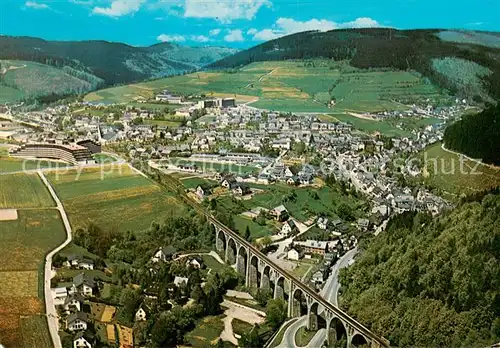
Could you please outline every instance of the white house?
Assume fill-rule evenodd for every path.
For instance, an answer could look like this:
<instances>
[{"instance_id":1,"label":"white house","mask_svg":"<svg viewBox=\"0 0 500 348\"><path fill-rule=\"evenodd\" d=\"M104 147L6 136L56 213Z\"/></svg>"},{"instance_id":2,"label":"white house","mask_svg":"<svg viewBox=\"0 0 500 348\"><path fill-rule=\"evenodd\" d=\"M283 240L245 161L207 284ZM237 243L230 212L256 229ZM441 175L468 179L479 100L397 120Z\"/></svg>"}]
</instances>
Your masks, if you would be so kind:
<instances>
[{"instance_id":1,"label":"white house","mask_svg":"<svg viewBox=\"0 0 500 348\"><path fill-rule=\"evenodd\" d=\"M78 312L81 311L83 306L84 300L83 296L77 293L76 293L69 295L66 299L63 305L64 310L70 312L70 311L74 311Z\"/></svg>"},{"instance_id":2,"label":"white house","mask_svg":"<svg viewBox=\"0 0 500 348\"><path fill-rule=\"evenodd\" d=\"M68 257L68 260L65 265L72 268L78 269L93 270L94 268L94 261L92 260L73 255Z\"/></svg>"},{"instance_id":3,"label":"white house","mask_svg":"<svg viewBox=\"0 0 500 348\"><path fill-rule=\"evenodd\" d=\"M84 273L80 273L73 278L73 284L70 290L69 294L79 293L84 296L89 296L89 297L93 295L93 288L95 287L95 283L93 277L89 276Z\"/></svg>"},{"instance_id":4,"label":"white house","mask_svg":"<svg viewBox=\"0 0 500 348\"><path fill-rule=\"evenodd\" d=\"M85 332L82 331L76 335L73 341L73 348L92 348L92 346L90 342L84 337Z\"/></svg>"},{"instance_id":5,"label":"white house","mask_svg":"<svg viewBox=\"0 0 500 348\"><path fill-rule=\"evenodd\" d=\"M185 286L188 282L188 278L184 277L182 277L176 276L174 279L174 284L178 287L182 286L184 284Z\"/></svg>"},{"instance_id":6,"label":"white house","mask_svg":"<svg viewBox=\"0 0 500 348\"><path fill-rule=\"evenodd\" d=\"M296 261L300 260L303 256L303 252L301 251L300 253L297 249L293 248L289 250L287 254L287 258L290 260L294 260Z\"/></svg>"},{"instance_id":7,"label":"white house","mask_svg":"<svg viewBox=\"0 0 500 348\"><path fill-rule=\"evenodd\" d=\"M202 265L202 262L196 258L193 258L187 262L187 266L191 266L196 269L200 269Z\"/></svg>"},{"instance_id":8,"label":"white house","mask_svg":"<svg viewBox=\"0 0 500 348\"><path fill-rule=\"evenodd\" d=\"M161 246L151 259L151 262L156 263L160 262L165 262L167 261L166 256L164 252L162 247Z\"/></svg>"},{"instance_id":9,"label":"white house","mask_svg":"<svg viewBox=\"0 0 500 348\"><path fill-rule=\"evenodd\" d=\"M135 315L135 321L146 321L148 316L148 309L143 306L141 306L137 311Z\"/></svg>"},{"instance_id":10,"label":"white house","mask_svg":"<svg viewBox=\"0 0 500 348\"><path fill-rule=\"evenodd\" d=\"M323 274L321 271L317 271L317 272L313 274L312 281L315 283L323 283L324 279Z\"/></svg>"},{"instance_id":11,"label":"white house","mask_svg":"<svg viewBox=\"0 0 500 348\"><path fill-rule=\"evenodd\" d=\"M54 305L63 305L68 295L67 289L64 287L57 287L59 288L55 288L51 291L53 291Z\"/></svg>"},{"instance_id":12,"label":"white house","mask_svg":"<svg viewBox=\"0 0 500 348\"><path fill-rule=\"evenodd\" d=\"M281 231L281 235L282 234L287 237L290 235L295 234L297 231L298 233L298 228L295 223L291 218L282 225Z\"/></svg>"},{"instance_id":13,"label":"white house","mask_svg":"<svg viewBox=\"0 0 500 348\"><path fill-rule=\"evenodd\" d=\"M68 330L73 332L82 330L84 331L86 330L88 326L87 322L88 320L87 315L83 312L75 312L77 313L70 314L67 319L67 328Z\"/></svg>"}]
</instances>

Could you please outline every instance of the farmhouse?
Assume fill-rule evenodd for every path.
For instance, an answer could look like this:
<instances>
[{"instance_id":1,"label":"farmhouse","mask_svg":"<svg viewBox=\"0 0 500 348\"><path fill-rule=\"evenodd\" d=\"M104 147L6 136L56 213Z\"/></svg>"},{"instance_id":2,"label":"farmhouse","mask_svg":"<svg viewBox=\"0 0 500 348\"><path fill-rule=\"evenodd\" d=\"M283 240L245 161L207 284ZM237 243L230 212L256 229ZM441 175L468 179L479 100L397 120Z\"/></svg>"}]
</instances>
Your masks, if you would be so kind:
<instances>
[{"instance_id":1,"label":"farmhouse","mask_svg":"<svg viewBox=\"0 0 500 348\"><path fill-rule=\"evenodd\" d=\"M78 312L82 310L84 299L82 295L78 293L74 293L74 294L69 295L66 299L63 306L64 310L68 312Z\"/></svg>"},{"instance_id":2,"label":"farmhouse","mask_svg":"<svg viewBox=\"0 0 500 348\"><path fill-rule=\"evenodd\" d=\"M68 330L73 332L82 330L86 330L88 326L88 318L86 313L80 311L69 315L67 319L66 324Z\"/></svg>"},{"instance_id":3,"label":"farmhouse","mask_svg":"<svg viewBox=\"0 0 500 348\"><path fill-rule=\"evenodd\" d=\"M151 259L151 263L165 262L175 256L177 249L172 246L169 246L165 247L160 247Z\"/></svg>"},{"instance_id":4,"label":"farmhouse","mask_svg":"<svg viewBox=\"0 0 500 348\"><path fill-rule=\"evenodd\" d=\"M287 258L290 260L294 260L296 261L300 259L304 256L304 253L302 249L300 248L293 248L289 250L287 254Z\"/></svg>"},{"instance_id":5,"label":"farmhouse","mask_svg":"<svg viewBox=\"0 0 500 348\"><path fill-rule=\"evenodd\" d=\"M185 286L188 282L188 278L184 277L182 277L176 276L174 279L174 284L178 287L182 286L184 284Z\"/></svg>"},{"instance_id":6,"label":"farmhouse","mask_svg":"<svg viewBox=\"0 0 500 348\"><path fill-rule=\"evenodd\" d=\"M271 210L270 213L277 221L285 221L288 217L289 215L287 210L285 206L283 205L281 205Z\"/></svg>"},{"instance_id":7,"label":"farmhouse","mask_svg":"<svg viewBox=\"0 0 500 348\"><path fill-rule=\"evenodd\" d=\"M150 309L145 305L143 303L137 311L135 315L135 321L146 321L150 313Z\"/></svg>"},{"instance_id":8,"label":"farmhouse","mask_svg":"<svg viewBox=\"0 0 500 348\"><path fill-rule=\"evenodd\" d=\"M193 257L186 262L186 266L196 268L194 269L198 269L202 268L203 264L203 260L199 257Z\"/></svg>"},{"instance_id":9,"label":"farmhouse","mask_svg":"<svg viewBox=\"0 0 500 348\"><path fill-rule=\"evenodd\" d=\"M89 343L93 341L89 334L88 336L85 331L81 331L75 335L73 342L73 348L92 348L92 345L93 344Z\"/></svg>"},{"instance_id":10,"label":"farmhouse","mask_svg":"<svg viewBox=\"0 0 500 348\"><path fill-rule=\"evenodd\" d=\"M235 195L242 196L246 195L251 193L251 190L249 186L245 184L239 183L237 183L233 185L233 192Z\"/></svg>"},{"instance_id":11,"label":"farmhouse","mask_svg":"<svg viewBox=\"0 0 500 348\"><path fill-rule=\"evenodd\" d=\"M298 228L295 222L291 219L290 219L284 223L281 229L281 234L282 234L287 237L290 235L293 235L297 233L298 232Z\"/></svg>"},{"instance_id":12,"label":"farmhouse","mask_svg":"<svg viewBox=\"0 0 500 348\"><path fill-rule=\"evenodd\" d=\"M73 284L70 291L70 294L79 293L85 296L89 297L93 295L93 290L95 286L95 282L92 276L90 276L84 273L80 273L73 278Z\"/></svg>"},{"instance_id":13,"label":"farmhouse","mask_svg":"<svg viewBox=\"0 0 500 348\"><path fill-rule=\"evenodd\" d=\"M87 259L74 255L69 255L66 264L66 266L69 267L77 269L93 270L94 268L94 261L89 259Z\"/></svg>"}]
</instances>

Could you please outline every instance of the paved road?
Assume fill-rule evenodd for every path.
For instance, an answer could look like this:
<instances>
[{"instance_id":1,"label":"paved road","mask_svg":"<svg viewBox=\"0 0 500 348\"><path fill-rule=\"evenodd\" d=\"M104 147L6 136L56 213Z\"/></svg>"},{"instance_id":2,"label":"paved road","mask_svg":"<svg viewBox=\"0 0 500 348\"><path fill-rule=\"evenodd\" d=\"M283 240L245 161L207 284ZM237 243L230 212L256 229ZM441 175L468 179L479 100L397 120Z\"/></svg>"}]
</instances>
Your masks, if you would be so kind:
<instances>
[{"instance_id":1,"label":"paved road","mask_svg":"<svg viewBox=\"0 0 500 348\"><path fill-rule=\"evenodd\" d=\"M338 293L340 288L340 284L338 278L340 270L347 267L352 263L354 258L357 253L357 248L356 248L349 251L341 257L333 267L332 271L323 288L320 292L320 295L336 306L338 306Z\"/></svg>"},{"instance_id":2,"label":"paved road","mask_svg":"<svg viewBox=\"0 0 500 348\"><path fill-rule=\"evenodd\" d=\"M320 293L320 295L336 306L338 305L338 293L340 286L338 279L340 269L347 267L351 264L357 252L356 248L349 251L333 266L331 274ZM281 348L285 348L298 347L295 343L295 336L300 327L307 325L307 316L300 317L300 318L286 330L282 342L276 347ZM327 337L327 333L325 329L320 329L314 336L306 347L311 348L316 348L321 346ZM319 313L320 313L324 310L321 305L318 309Z\"/></svg>"},{"instance_id":3,"label":"paved road","mask_svg":"<svg viewBox=\"0 0 500 348\"><path fill-rule=\"evenodd\" d=\"M442 143L441 147L443 151L450 153L474 162L479 164L482 165L489 167L493 169L500 169L500 167L491 164L485 163L480 160L472 158L462 153L447 149L444 143Z\"/></svg>"},{"instance_id":4,"label":"paved road","mask_svg":"<svg viewBox=\"0 0 500 348\"><path fill-rule=\"evenodd\" d=\"M44 274L44 288L46 311L47 318L50 334L55 348L62 348L61 340L58 334L58 318L51 291L51 282L52 260L53 256L69 244L72 239L72 233L70 224L63 206L50 183L48 181L42 171L38 171L37 173L49 191L56 204L58 210L59 210L67 235L67 237L65 241L55 249L48 253L45 259Z\"/></svg>"}]
</instances>

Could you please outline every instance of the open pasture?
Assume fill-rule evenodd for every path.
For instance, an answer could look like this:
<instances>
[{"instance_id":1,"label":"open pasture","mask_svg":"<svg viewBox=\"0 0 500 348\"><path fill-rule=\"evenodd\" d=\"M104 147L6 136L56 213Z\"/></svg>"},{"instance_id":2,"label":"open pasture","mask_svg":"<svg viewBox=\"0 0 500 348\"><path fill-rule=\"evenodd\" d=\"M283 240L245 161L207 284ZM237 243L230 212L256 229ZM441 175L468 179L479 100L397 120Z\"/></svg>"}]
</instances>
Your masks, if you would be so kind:
<instances>
[{"instance_id":1,"label":"open pasture","mask_svg":"<svg viewBox=\"0 0 500 348\"><path fill-rule=\"evenodd\" d=\"M0 209L5 208L43 208L55 206L55 205L48 191L37 174L10 174L8 175L0 175Z\"/></svg>"},{"instance_id":2,"label":"open pasture","mask_svg":"<svg viewBox=\"0 0 500 348\"><path fill-rule=\"evenodd\" d=\"M63 168L69 166L69 164L61 162L42 160L29 159L29 160L18 158L8 157L4 157L0 156L0 173L7 173L18 172L27 170L27 171L40 169L51 168Z\"/></svg>"},{"instance_id":3,"label":"open pasture","mask_svg":"<svg viewBox=\"0 0 500 348\"><path fill-rule=\"evenodd\" d=\"M3 344L9 347L48 347L52 345L46 345L48 334L45 317L39 316L44 314L43 297L43 263L45 254L63 242L66 236L58 210L18 210L18 220L6 221L0 221L0 336ZM37 342L44 345L33 345Z\"/></svg>"},{"instance_id":4,"label":"open pasture","mask_svg":"<svg viewBox=\"0 0 500 348\"><path fill-rule=\"evenodd\" d=\"M486 190L500 185L500 168L495 168L490 166L479 164L473 161L464 158L456 154L448 152L442 149L440 142L427 148L422 155L425 166L423 173L424 179L428 184L439 189L452 196L457 197L463 194L471 194L475 192Z\"/></svg>"},{"instance_id":5,"label":"open pasture","mask_svg":"<svg viewBox=\"0 0 500 348\"><path fill-rule=\"evenodd\" d=\"M52 340L49 333L47 320L44 316L40 315L34 316L21 317L21 326L23 342L23 348L31 348L48 347L52 347Z\"/></svg>"},{"instance_id":6,"label":"open pasture","mask_svg":"<svg viewBox=\"0 0 500 348\"><path fill-rule=\"evenodd\" d=\"M62 173L51 173L46 175L53 185L67 212L73 229L84 227L90 223L94 223L105 229L114 229L121 232L130 231L138 232L149 227L153 221L160 221L179 212L179 207L183 205L172 195L155 183L137 173L127 165L114 165L101 168L86 169L80 173L75 170Z\"/></svg>"},{"instance_id":7,"label":"open pasture","mask_svg":"<svg viewBox=\"0 0 500 348\"><path fill-rule=\"evenodd\" d=\"M362 70L354 68L346 61L336 62L329 60L315 59L317 60L266 62L252 63L236 71L199 72L182 76L170 77L148 82L102 90L87 95L86 101L130 102L142 98L149 98L164 89L185 95L204 95L218 97L235 97L240 103L251 102L254 107L276 111L305 112L332 112L336 113L355 112L371 112L407 109L405 104L427 99L439 100L448 98L440 90L417 75L406 71ZM336 100L336 105L331 108L326 107L331 100Z\"/></svg>"}]
</instances>

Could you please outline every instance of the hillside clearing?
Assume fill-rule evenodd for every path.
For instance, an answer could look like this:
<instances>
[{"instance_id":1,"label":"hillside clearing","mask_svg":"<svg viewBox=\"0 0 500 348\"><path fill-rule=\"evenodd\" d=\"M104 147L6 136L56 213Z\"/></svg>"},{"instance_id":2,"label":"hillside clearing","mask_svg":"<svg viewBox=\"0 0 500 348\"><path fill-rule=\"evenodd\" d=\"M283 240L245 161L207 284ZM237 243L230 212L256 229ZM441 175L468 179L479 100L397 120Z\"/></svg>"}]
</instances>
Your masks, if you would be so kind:
<instances>
[{"instance_id":1,"label":"hillside clearing","mask_svg":"<svg viewBox=\"0 0 500 348\"><path fill-rule=\"evenodd\" d=\"M252 107L279 111L302 112L372 112L390 110L400 110L408 108L393 100L403 100L409 103L418 100L447 98L438 89L426 83L421 77L405 71L367 71L354 68L344 61L336 62L328 60L316 59L315 60L297 61L262 62L252 63L234 72L202 72L156 80L133 85L112 88L92 93L86 96L86 101L119 102L129 102L150 97L164 89L184 95L204 95L218 97L234 97L241 103L251 102ZM336 100L336 105L330 109L327 105L332 100Z\"/></svg>"}]
</instances>

